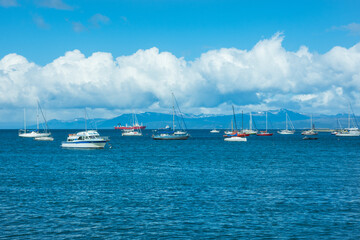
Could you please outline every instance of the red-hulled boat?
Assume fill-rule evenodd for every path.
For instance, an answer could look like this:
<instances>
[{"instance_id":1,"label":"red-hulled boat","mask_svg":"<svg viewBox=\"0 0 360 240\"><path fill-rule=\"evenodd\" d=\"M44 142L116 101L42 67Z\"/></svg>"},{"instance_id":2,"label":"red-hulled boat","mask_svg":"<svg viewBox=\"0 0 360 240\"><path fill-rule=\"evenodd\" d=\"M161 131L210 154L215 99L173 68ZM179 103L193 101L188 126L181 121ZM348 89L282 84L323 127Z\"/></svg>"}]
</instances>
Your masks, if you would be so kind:
<instances>
[{"instance_id":1,"label":"red-hulled boat","mask_svg":"<svg viewBox=\"0 0 360 240\"><path fill-rule=\"evenodd\" d=\"M274 133L270 133L266 131L262 131L256 135L259 136L272 136L273 134Z\"/></svg>"},{"instance_id":2,"label":"red-hulled boat","mask_svg":"<svg viewBox=\"0 0 360 240\"><path fill-rule=\"evenodd\" d=\"M261 132L255 135L260 136L271 136L274 134L272 133L267 132L267 126L268 128L267 123L267 111L266 113L266 130L264 131L259 131Z\"/></svg>"},{"instance_id":3,"label":"red-hulled boat","mask_svg":"<svg viewBox=\"0 0 360 240\"><path fill-rule=\"evenodd\" d=\"M135 113L133 113L132 122L133 122L132 126L128 126L127 124L124 126L122 126L119 122L117 126L114 126L114 129L123 130L135 130L144 129L147 127L141 124L140 126L139 124Z\"/></svg>"},{"instance_id":4,"label":"red-hulled boat","mask_svg":"<svg viewBox=\"0 0 360 240\"><path fill-rule=\"evenodd\" d=\"M226 137L224 138L229 137L235 137L233 136L241 137L245 137L250 135L251 134L242 133L234 131L235 132L231 132L233 133L223 135L223 137Z\"/></svg>"}]
</instances>

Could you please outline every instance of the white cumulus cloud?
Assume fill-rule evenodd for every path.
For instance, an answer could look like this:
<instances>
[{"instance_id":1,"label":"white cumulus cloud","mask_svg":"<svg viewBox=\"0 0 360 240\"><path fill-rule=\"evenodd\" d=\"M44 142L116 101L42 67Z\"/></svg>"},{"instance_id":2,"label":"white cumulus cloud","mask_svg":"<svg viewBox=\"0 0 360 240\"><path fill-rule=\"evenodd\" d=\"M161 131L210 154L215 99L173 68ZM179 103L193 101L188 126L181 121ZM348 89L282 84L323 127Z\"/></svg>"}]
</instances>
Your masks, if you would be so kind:
<instances>
[{"instance_id":1,"label":"white cumulus cloud","mask_svg":"<svg viewBox=\"0 0 360 240\"><path fill-rule=\"evenodd\" d=\"M37 99L53 112L52 117L63 118L69 109L80 109L86 107L101 109L101 113L107 116L130 110L167 112L171 103L171 90L175 93L184 112L199 113L212 113L230 112L230 104L235 104L240 109L257 111L278 108L287 108L303 112L334 113L346 111L349 99L357 113L360 107L360 43L348 49L336 46L325 54L312 53L303 45L297 52L287 51L282 45L283 35L275 34L272 38L261 40L250 50L230 48L208 51L193 61L187 61L183 58L179 58L169 52L161 52L156 48L140 50L130 56L120 56L115 58L109 53L97 52L87 57L78 50L70 51L45 66L40 66L15 53L4 56L0 61L0 109L14 108L21 114L20 108L36 106Z\"/></svg>"}]
</instances>

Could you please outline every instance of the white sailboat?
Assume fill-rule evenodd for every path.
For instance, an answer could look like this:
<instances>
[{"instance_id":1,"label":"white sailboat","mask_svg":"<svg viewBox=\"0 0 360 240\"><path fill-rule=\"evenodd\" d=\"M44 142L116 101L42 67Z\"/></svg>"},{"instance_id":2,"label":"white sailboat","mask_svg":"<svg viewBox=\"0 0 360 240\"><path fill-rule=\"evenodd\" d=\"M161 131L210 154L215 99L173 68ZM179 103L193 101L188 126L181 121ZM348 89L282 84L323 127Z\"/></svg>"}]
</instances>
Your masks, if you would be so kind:
<instances>
[{"instance_id":1,"label":"white sailboat","mask_svg":"<svg viewBox=\"0 0 360 240\"><path fill-rule=\"evenodd\" d=\"M249 127L249 129L244 129L242 132L246 134L254 135L258 133L258 131L253 129L252 128L252 124L253 122L252 117L252 113L250 112Z\"/></svg>"},{"instance_id":2,"label":"white sailboat","mask_svg":"<svg viewBox=\"0 0 360 240\"><path fill-rule=\"evenodd\" d=\"M343 137L355 137L360 136L360 131L357 125L354 121L355 120L351 118L351 113L350 115L351 110L351 106L349 106L348 123L348 128L344 129L343 129L335 134L336 136ZM353 122L353 127L351 127L351 122ZM355 119L355 114L354 117Z\"/></svg>"},{"instance_id":3,"label":"white sailboat","mask_svg":"<svg viewBox=\"0 0 360 240\"><path fill-rule=\"evenodd\" d=\"M52 134L49 132L48 133L47 123L43 113L39 104L39 102L38 101L37 110L37 129L35 130L28 130L26 124L26 111L24 108L24 129L20 129L18 133L19 138L20 137L29 138L35 138L48 137ZM40 108L44 121L45 125L44 129L42 132L39 128L39 108Z\"/></svg>"},{"instance_id":4,"label":"white sailboat","mask_svg":"<svg viewBox=\"0 0 360 240\"><path fill-rule=\"evenodd\" d=\"M279 134L286 135L294 134L295 132L294 127L286 111L286 129L278 131ZM288 125L290 125L291 130L288 129Z\"/></svg>"},{"instance_id":5,"label":"white sailboat","mask_svg":"<svg viewBox=\"0 0 360 240\"><path fill-rule=\"evenodd\" d=\"M306 130L301 133L303 135L309 135L307 136L313 135L317 135L318 133L317 131L316 133L312 120L312 114L310 120L310 126L311 126L310 130Z\"/></svg>"},{"instance_id":6,"label":"white sailboat","mask_svg":"<svg viewBox=\"0 0 360 240\"><path fill-rule=\"evenodd\" d=\"M233 112L234 121L235 125L235 134L237 134L229 137L226 136L224 139L224 141L235 142L247 142L247 138L242 136L238 136L241 135L245 135L242 133L243 134L238 134L236 122L236 119L234 110L234 106L232 106Z\"/></svg>"},{"instance_id":7,"label":"white sailboat","mask_svg":"<svg viewBox=\"0 0 360 240\"><path fill-rule=\"evenodd\" d=\"M173 93L172 92L173 102L173 107L172 105L173 111L173 129L169 128L161 129L156 130L152 136L153 140L186 140L188 139L190 135L188 134L186 130L182 129L175 131L175 117L176 113L175 108L175 103L176 103L178 111L185 129L186 129L186 125L179 107L177 103L176 99ZM179 121L180 128L182 128L181 125L182 125Z\"/></svg>"}]
</instances>

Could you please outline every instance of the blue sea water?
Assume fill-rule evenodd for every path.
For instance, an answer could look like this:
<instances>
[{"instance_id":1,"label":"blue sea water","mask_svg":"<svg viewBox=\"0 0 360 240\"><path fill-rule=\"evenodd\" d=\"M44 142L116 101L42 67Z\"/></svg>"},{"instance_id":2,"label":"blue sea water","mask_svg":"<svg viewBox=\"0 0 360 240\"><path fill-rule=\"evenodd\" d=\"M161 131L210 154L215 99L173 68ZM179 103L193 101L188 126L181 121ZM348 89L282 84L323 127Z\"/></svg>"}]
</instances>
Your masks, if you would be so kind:
<instances>
[{"instance_id":1,"label":"blue sea water","mask_svg":"<svg viewBox=\"0 0 360 240\"><path fill-rule=\"evenodd\" d=\"M260 239L360 239L360 138L340 138L321 132L317 141L304 141L299 133L294 135L265 137L249 136L247 142L224 142L220 134L210 134L208 130L190 130L192 137L185 141L155 141L151 139L151 131L145 131L144 137L121 137L120 132L115 130L100 130L100 134L110 136L112 148L97 150L77 150L61 149L60 144L72 130L53 130L54 142L39 142L18 137L16 130L0 130L0 137L3 141L0 150L0 239L87 239L91 238L110 239L176 239L237 239L241 238Z\"/></svg>"}]
</instances>

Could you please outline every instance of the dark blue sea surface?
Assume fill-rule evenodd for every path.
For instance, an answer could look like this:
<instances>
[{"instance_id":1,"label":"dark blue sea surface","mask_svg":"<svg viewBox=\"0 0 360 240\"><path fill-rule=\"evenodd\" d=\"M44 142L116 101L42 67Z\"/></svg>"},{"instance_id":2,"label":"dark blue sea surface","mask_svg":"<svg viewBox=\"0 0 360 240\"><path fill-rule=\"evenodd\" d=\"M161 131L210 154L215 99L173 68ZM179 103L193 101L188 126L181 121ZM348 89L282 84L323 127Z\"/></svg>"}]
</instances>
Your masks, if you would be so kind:
<instances>
[{"instance_id":1,"label":"dark blue sea surface","mask_svg":"<svg viewBox=\"0 0 360 240\"><path fill-rule=\"evenodd\" d=\"M0 239L87 239L91 238L112 239L173 239L211 239L215 238L230 239L248 238L255 239L275 238L286 239L360 239L360 138L339 138L326 133L320 133L316 141L304 141L299 133L292 135L275 135L271 137L249 136L247 142L224 142L221 134L210 134L208 130L190 130L191 138L185 141L156 141L151 139L151 131L146 130L143 137L122 137L118 130L99 130L100 134L110 137L111 146L101 150L77 150L61 149L60 144L72 130L53 130L54 142L38 142L31 139L18 138L16 130L0 130L0 137L3 141L0 150Z\"/></svg>"}]
</instances>

